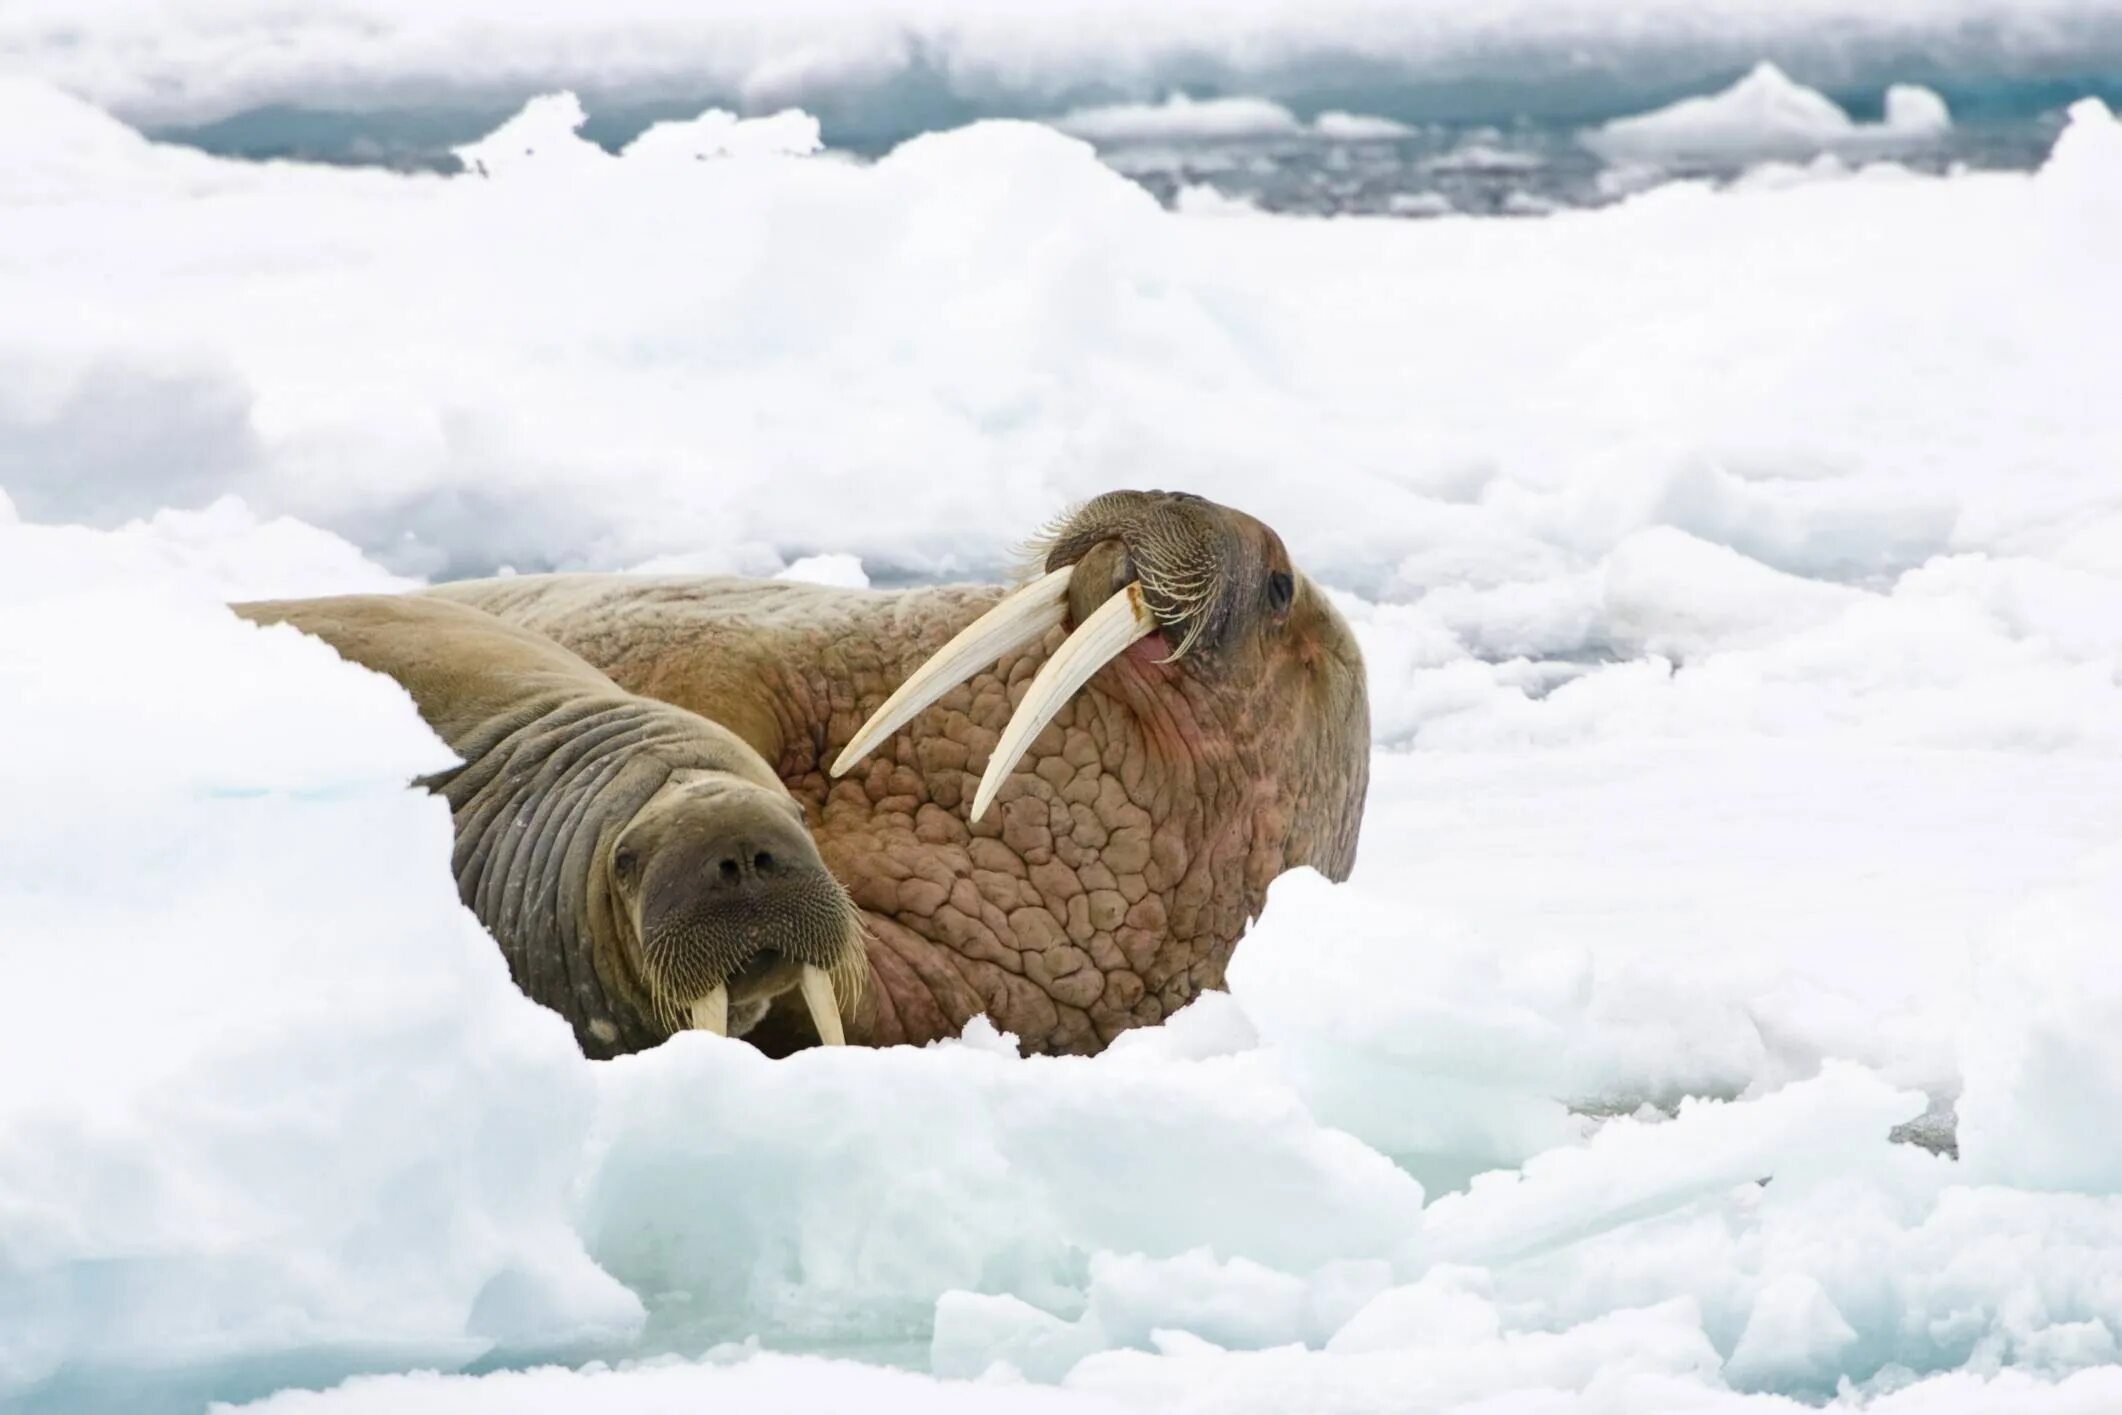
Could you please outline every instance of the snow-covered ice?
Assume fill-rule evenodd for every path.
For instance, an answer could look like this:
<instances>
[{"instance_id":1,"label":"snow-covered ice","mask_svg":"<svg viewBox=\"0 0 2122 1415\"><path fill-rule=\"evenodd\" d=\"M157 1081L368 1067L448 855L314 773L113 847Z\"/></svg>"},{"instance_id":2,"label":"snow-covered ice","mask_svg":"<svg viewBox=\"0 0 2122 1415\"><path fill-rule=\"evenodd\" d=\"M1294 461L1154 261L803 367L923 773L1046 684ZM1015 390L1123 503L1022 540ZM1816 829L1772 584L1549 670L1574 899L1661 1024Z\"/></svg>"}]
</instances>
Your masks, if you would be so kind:
<instances>
[{"instance_id":1,"label":"snow-covered ice","mask_svg":"<svg viewBox=\"0 0 2122 1415\"><path fill-rule=\"evenodd\" d=\"M1336 110L1323 111L1310 124L1301 120L1285 105L1267 99L1244 97L1195 99L1176 91L1158 103L1116 104L1070 110L1050 122L1062 131L1097 143L1156 142L1271 137L1314 137L1328 141L1359 142L1386 141L1410 135L1412 128L1390 119Z\"/></svg>"},{"instance_id":2,"label":"snow-covered ice","mask_svg":"<svg viewBox=\"0 0 2122 1415\"><path fill-rule=\"evenodd\" d=\"M2115 300L2100 226L2116 209L2105 111L2085 109L2042 174L1868 180L1716 195L1685 185L1648 192L1600 218L1502 230L1481 222L1175 222L1076 143L1037 125L989 124L913 142L873 166L775 156L678 164L597 157L576 173L568 149L487 182L219 162L156 146L46 88L0 86L0 191L12 205L0 259L0 469L22 516L108 524L234 489L262 514L289 514L342 535L403 574L637 564L659 555L722 555L759 570L824 549L860 555L878 578L994 572L1058 501L1123 483L1205 484L1270 520L1343 588L1394 601L1438 587L1479 654L1579 658L1609 651L1587 577L1630 534L1667 525L1791 575L1858 583L1892 577L1942 552L2043 554L2093 527L2117 418L2101 369ZM1330 469L1347 502L1319 497L1293 469ZM2060 558L2112 556L2088 539ZM864 495L910 465L888 499Z\"/></svg>"},{"instance_id":3,"label":"snow-covered ice","mask_svg":"<svg viewBox=\"0 0 2122 1415\"><path fill-rule=\"evenodd\" d=\"M345 666L318 642L236 621L219 596L393 585L340 541L223 506L105 532L0 524L0 919L0 956L14 979L0 996L0 1406L34 1410L197 1408L205 1399L334 1380L352 1370L458 1366L501 1353L546 1360L629 1338L643 1323L640 1299L591 1261L571 1220L569 1196L594 1109L595 1087L560 1020L522 1005L491 942L454 897L447 809L403 784L453 760L393 684Z\"/></svg>"},{"instance_id":4,"label":"snow-covered ice","mask_svg":"<svg viewBox=\"0 0 2122 1415\"><path fill-rule=\"evenodd\" d=\"M818 151L821 145L817 120L797 110L746 120L724 110L712 109L692 120L655 122L626 145L619 157L636 163L700 161L737 156L804 156ZM533 165L539 172L598 167L615 158L577 135L588 116L574 93L559 93L532 100L516 116L475 143L458 147L454 153L468 172L491 177Z\"/></svg>"},{"instance_id":5,"label":"snow-covered ice","mask_svg":"<svg viewBox=\"0 0 2122 1415\"><path fill-rule=\"evenodd\" d=\"M1934 91L1915 85L1894 85L1885 92L1883 118L1877 123L1857 123L1829 97L1793 81L1772 63L1764 62L1721 94L1682 100L1657 111L1609 121L1586 135L1584 141L1602 156L1615 161L1677 161L1743 158L1791 158L1824 153L1882 153L1917 148L1944 138L1952 126L1948 106Z\"/></svg>"},{"instance_id":6,"label":"snow-covered ice","mask_svg":"<svg viewBox=\"0 0 2122 1415\"><path fill-rule=\"evenodd\" d=\"M1238 97L1197 100L1176 92L1160 103L1114 105L1073 110L1052 121L1063 131L1094 141L1136 141L1293 135L1304 132L1304 125L1284 105L1263 99Z\"/></svg>"},{"instance_id":7,"label":"snow-covered ice","mask_svg":"<svg viewBox=\"0 0 2122 1415\"><path fill-rule=\"evenodd\" d=\"M423 1375L365 1378L329 1393L294 1392L239 1409L250 1415L444 1415L578 1415L621 1410L629 1415L675 1415L728 1404L773 1415L856 1409L917 1415L965 1410L1023 1415L1115 1415L1142 1408L1082 1391L1049 1390L1010 1382L937 1382L901 1372L809 1358L762 1357L738 1365L664 1366L623 1371L544 1369L474 1380ZM1683 1341L1664 1312L1610 1322L1580 1336L1521 1342L1510 1353L1521 1372L1564 1372L1598 1361L1628 1370L1580 1394L1554 1382L1509 1395L1460 1400L1390 1364L1377 1364L1363 1390L1339 1389L1348 1409L1387 1415L1414 1407L1444 1415L1634 1415L1653 1410L1684 1410L1693 1415L1793 1415L1808 1408L1780 1397L1709 1391L1696 1382L1664 1374L1671 1350ZM2122 1371L2102 1366L2051 1382L2012 1371L1939 1377L1894 1391L1862 1406L1873 1415L2106 1415L2122 1401ZM1163 1391L1166 1411L1246 1409L1277 1414L1316 1396L1316 1387L1290 1387L1264 1362L1230 1363L1224 1371L1255 1383L1260 1399L1234 1403L1228 1386L1211 1384L1221 1372L1199 1370L1199 1384ZM1491 1371L1505 1369L1491 1342L1471 1354ZM1846 1412L1855 1404L1835 1403L1821 1409ZM1456 1352L1452 1364L1472 1364Z\"/></svg>"},{"instance_id":8,"label":"snow-covered ice","mask_svg":"<svg viewBox=\"0 0 2122 1415\"><path fill-rule=\"evenodd\" d=\"M1329 109L1318 113L1310 128L1317 136L1331 140L1347 142L1390 141L1408 136L1413 130L1407 125L1388 118Z\"/></svg>"},{"instance_id":9,"label":"snow-covered ice","mask_svg":"<svg viewBox=\"0 0 2122 1415\"><path fill-rule=\"evenodd\" d=\"M217 1408L218 1415L342 1415L373 1411L405 1415L583 1415L587 1412L622 1411L629 1415L694 1415L707 1410L743 1410L749 1415L810 1415L855 1410L891 1415L984 1415L1126 1415L1127 1406L1014 1381L983 1383L940 1381L905 1371L817 1358L761 1355L746 1360L696 1365L672 1362L616 1370L595 1366L582 1370L550 1367L473 1379L424 1373L403 1377L363 1377L331 1392L290 1391L253 1404Z\"/></svg>"},{"instance_id":10,"label":"snow-covered ice","mask_svg":"<svg viewBox=\"0 0 2122 1415\"><path fill-rule=\"evenodd\" d=\"M1674 186L1537 222L1206 221L1171 215L1051 127L995 123L921 139L868 166L819 156L804 116L671 122L615 157L580 137L581 105L555 94L486 142L467 178L231 164L163 146L40 81L0 85L0 895L0 1407L179 1410L270 1396L268 1411L774 1408L1615 1411L2106 1412L2122 1400L2121 998L2107 960L2122 907L2122 409L2107 387L2122 352L2122 124L2082 102L2040 172ZM850 584L1005 571L1022 537L1076 495L1161 483L1259 513L1342 603L1368 655L1377 748L1361 857L1348 886L1284 877L1219 994L1095 1057L1024 1060L988 1027L926 1051L809 1053L782 1063L702 1035L608 1065L581 1061L562 1024L521 1000L449 882L446 812L401 784L447 759L395 687L219 607L229 597L396 588L444 573L555 566L735 571ZM1887 1138L1951 1107L1958 1160Z\"/></svg>"}]
</instances>

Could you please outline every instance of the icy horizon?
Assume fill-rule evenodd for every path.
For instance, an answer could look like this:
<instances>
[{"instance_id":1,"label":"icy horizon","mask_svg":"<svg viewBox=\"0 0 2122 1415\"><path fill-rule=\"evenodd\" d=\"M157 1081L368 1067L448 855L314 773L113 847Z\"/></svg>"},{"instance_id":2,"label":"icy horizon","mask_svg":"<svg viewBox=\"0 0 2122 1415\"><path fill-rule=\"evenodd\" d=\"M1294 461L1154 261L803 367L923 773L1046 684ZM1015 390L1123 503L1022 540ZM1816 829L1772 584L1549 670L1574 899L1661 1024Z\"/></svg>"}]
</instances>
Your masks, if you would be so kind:
<instances>
[{"instance_id":1,"label":"icy horizon","mask_svg":"<svg viewBox=\"0 0 2122 1415\"><path fill-rule=\"evenodd\" d=\"M1808 82L1837 88L1890 82L2097 81L2122 51L2122 15L2094 0L1952 0L1947 4L1648 0L1515 0L1499 5L1415 3L1176 0L1148 8L1103 0L1004 9L963 0L805 0L798 4L706 8L663 0L625 0L592 13L471 1L339 0L293 12L255 0L181 0L159 7L153 24L117 0L25 0L0 21L0 71L42 78L140 124L202 124L266 105L409 111L468 100L514 107L538 91L570 87L598 105L718 102L751 114L800 105L820 114L834 142L891 141L979 116L1044 116L1097 103L1159 100L1171 90L1260 97L1300 107L1374 111L1330 96L1386 98L1400 121L1482 118L1481 104L1506 91L1510 110L1596 121L1720 85L1765 59Z\"/></svg>"}]
</instances>

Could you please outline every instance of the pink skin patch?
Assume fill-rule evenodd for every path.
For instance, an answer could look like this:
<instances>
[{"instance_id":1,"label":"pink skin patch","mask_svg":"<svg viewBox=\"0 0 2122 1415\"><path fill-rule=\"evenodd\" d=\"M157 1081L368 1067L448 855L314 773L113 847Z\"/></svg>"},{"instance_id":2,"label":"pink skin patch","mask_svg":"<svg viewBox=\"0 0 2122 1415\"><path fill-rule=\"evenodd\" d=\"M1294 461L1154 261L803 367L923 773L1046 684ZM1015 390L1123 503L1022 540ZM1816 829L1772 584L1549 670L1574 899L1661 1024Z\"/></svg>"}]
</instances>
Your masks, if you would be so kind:
<instances>
[{"instance_id":1,"label":"pink skin patch","mask_svg":"<svg viewBox=\"0 0 2122 1415\"><path fill-rule=\"evenodd\" d=\"M1124 651L1124 657L1143 667L1170 669L1173 665L1164 662L1172 652L1172 646L1162 630L1158 630L1135 642Z\"/></svg>"}]
</instances>

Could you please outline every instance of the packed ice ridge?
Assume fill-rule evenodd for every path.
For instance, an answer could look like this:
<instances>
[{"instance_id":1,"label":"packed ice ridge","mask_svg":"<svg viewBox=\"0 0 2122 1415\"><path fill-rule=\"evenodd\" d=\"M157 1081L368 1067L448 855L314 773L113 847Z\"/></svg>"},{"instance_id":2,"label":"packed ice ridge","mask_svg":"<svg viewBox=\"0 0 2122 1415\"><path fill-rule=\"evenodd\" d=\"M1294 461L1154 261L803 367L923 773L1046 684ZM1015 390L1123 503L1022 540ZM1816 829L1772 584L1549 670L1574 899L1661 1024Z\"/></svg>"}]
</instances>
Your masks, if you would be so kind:
<instances>
[{"instance_id":1,"label":"packed ice ridge","mask_svg":"<svg viewBox=\"0 0 2122 1415\"><path fill-rule=\"evenodd\" d=\"M1934 91L1915 85L1896 85L1886 90L1882 121L1859 124L1827 96L1794 82L1772 63L1763 62L1725 91L1711 96L1685 99L1653 112L1609 121L1586 135L1585 143L1610 160L1665 161L1794 158L1830 153L1863 155L1917 149L1945 138L1952 126L1948 106Z\"/></svg>"},{"instance_id":2,"label":"packed ice ridge","mask_svg":"<svg viewBox=\"0 0 2122 1415\"><path fill-rule=\"evenodd\" d=\"M734 161L570 160L568 110L552 107L554 152L474 180L228 164L161 147L41 83L0 84L0 308L0 734L1 960L0 1107L0 1405L177 1410L270 1396L270 1410L694 1408L715 1400L912 1408L1175 1409L1787 1410L1783 1396L1896 1415L2107 1410L2118 1400L2122 986L2105 963L2122 905L2122 527L2105 456L2122 438L2105 384L2122 318L2105 232L2122 216L2122 125L2082 103L2038 175L1874 176L1722 193L1685 185L1529 226L1195 220L1169 214L1050 129L996 123L920 141L866 168L770 149ZM922 1052L807 1054L782 1063L701 1035L607 1066L582 1062L559 1021L524 1002L451 886L446 812L402 783L448 760L396 687L222 609L229 597L398 588L449 568L641 565L862 581L1005 570L1007 548L1071 497L1128 482L1190 485L1261 514L1339 597L1365 642L1379 743L1362 859L1350 885L1285 877L1218 994L1094 1059L1022 1060L990 1027ZM1958 1113L1957 1162L1886 1136L1947 1100ZM769 1349L887 1353L899 1372Z\"/></svg>"},{"instance_id":3,"label":"packed ice ridge","mask_svg":"<svg viewBox=\"0 0 2122 1415\"><path fill-rule=\"evenodd\" d=\"M1156 104L1122 104L1074 109L1051 121L1059 130L1099 143L1178 141L1268 137L1307 137L1346 142L1388 141L1410 135L1412 128L1386 118L1328 110L1306 124L1283 104L1260 98L1228 97L1197 100L1177 91Z\"/></svg>"},{"instance_id":4,"label":"packed ice ridge","mask_svg":"<svg viewBox=\"0 0 2122 1415\"><path fill-rule=\"evenodd\" d=\"M578 98L570 92L534 98L520 113L480 141L457 148L454 154L468 171L481 176L495 176L531 162L543 170L595 167L618 159L639 164L696 161L745 156L806 156L821 148L818 123L812 116L791 109L768 117L745 119L717 108L688 121L664 121L653 124L614 155L579 136L587 116Z\"/></svg>"}]
</instances>

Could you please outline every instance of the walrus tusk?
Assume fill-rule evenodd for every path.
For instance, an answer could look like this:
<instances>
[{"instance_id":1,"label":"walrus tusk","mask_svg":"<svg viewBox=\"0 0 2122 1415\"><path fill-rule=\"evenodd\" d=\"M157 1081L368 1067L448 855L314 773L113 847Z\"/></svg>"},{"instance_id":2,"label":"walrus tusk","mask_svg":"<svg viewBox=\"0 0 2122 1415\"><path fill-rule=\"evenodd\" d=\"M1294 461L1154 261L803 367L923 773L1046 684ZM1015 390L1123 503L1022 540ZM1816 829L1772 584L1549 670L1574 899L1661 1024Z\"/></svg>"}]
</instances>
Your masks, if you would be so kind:
<instances>
[{"instance_id":1,"label":"walrus tusk","mask_svg":"<svg viewBox=\"0 0 2122 1415\"><path fill-rule=\"evenodd\" d=\"M1099 668L1160 627L1146 604L1140 582L1130 582L1088 617L1041 668L1002 733L976 791L969 820L978 821L1013 768L1051 718Z\"/></svg>"},{"instance_id":2,"label":"walrus tusk","mask_svg":"<svg viewBox=\"0 0 2122 1415\"><path fill-rule=\"evenodd\" d=\"M801 971L800 990L810 1016L824 1045L841 1046L845 1044L845 1037L830 976L824 969L812 964L805 964Z\"/></svg>"},{"instance_id":3,"label":"walrus tusk","mask_svg":"<svg viewBox=\"0 0 2122 1415\"><path fill-rule=\"evenodd\" d=\"M856 733L829 769L834 778L845 774L877 745L943 695L1011 651L1037 639L1066 618L1072 565L1050 572L1006 596L918 667Z\"/></svg>"},{"instance_id":4,"label":"walrus tusk","mask_svg":"<svg viewBox=\"0 0 2122 1415\"><path fill-rule=\"evenodd\" d=\"M695 1001L691 1008L691 1021L693 1029L706 1031L725 1038L728 1034L728 991L725 984L717 987L704 997Z\"/></svg>"}]
</instances>

